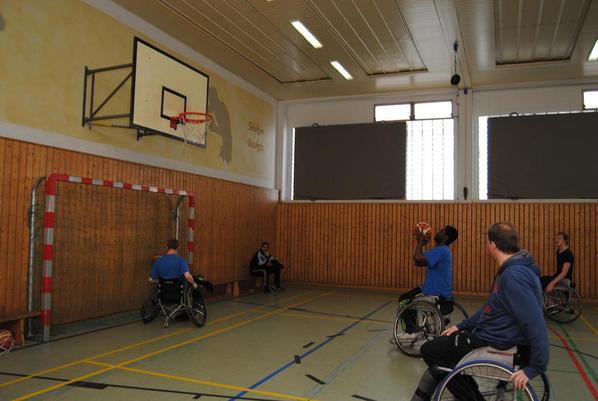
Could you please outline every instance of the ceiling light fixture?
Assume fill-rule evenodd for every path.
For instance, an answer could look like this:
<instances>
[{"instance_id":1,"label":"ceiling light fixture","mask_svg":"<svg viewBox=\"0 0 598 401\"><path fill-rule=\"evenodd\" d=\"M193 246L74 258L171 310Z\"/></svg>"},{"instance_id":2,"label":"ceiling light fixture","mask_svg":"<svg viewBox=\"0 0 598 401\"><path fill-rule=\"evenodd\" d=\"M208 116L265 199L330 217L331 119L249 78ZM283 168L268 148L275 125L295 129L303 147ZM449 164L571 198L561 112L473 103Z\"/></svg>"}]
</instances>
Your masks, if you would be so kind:
<instances>
[{"instance_id":1,"label":"ceiling light fixture","mask_svg":"<svg viewBox=\"0 0 598 401\"><path fill-rule=\"evenodd\" d=\"M291 21L291 23L296 30L315 48L320 48L324 47L322 45L316 37L298 20L294 20L296 21Z\"/></svg>"},{"instance_id":2,"label":"ceiling light fixture","mask_svg":"<svg viewBox=\"0 0 598 401\"><path fill-rule=\"evenodd\" d=\"M353 78L349 72L337 61L330 61L330 64L347 80L352 80Z\"/></svg>"},{"instance_id":3,"label":"ceiling light fixture","mask_svg":"<svg viewBox=\"0 0 598 401\"><path fill-rule=\"evenodd\" d=\"M598 60L598 39L596 39L596 41L590 54L588 58L589 61L594 61Z\"/></svg>"}]
</instances>

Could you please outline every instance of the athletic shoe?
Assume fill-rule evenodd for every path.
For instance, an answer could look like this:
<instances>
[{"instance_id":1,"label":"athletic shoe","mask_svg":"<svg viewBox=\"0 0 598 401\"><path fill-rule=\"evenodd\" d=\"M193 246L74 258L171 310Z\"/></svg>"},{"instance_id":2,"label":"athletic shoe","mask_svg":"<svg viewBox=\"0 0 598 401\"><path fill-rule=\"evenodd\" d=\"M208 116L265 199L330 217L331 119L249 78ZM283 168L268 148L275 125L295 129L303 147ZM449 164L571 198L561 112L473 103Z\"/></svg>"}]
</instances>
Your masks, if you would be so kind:
<instances>
[{"instance_id":1,"label":"athletic shoe","mask_svg":"<svg viewBox=\"0 0 598 401\"><path fill-rule=\"evenodd\" d=\"M284 291L284 288L282 286L278 285L279 286L274 286L272 289L275 291Z\"/></svg>"},{"instance_id":2,"label":"athletic shoe","mask_svg":"<svg viewBox=\"0 0 598 401\"><path fill-rule=\"evenodd\" d=\"M404 343L413 343L418 339L419 335L418 333L402 333L397 336L399 342Z\"/></svg>"}]
</instances>

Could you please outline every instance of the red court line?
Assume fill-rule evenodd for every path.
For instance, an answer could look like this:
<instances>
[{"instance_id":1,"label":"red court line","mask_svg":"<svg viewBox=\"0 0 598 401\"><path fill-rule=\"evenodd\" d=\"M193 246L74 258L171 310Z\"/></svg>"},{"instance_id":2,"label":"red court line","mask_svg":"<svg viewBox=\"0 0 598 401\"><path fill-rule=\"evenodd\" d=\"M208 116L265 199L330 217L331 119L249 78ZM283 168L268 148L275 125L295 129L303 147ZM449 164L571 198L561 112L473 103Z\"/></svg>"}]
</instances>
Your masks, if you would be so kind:
<instances>
[{"instance_id":1,"label":"red court line","mask_svg":"<svg viewBox=\"0 0 598 401\"><path fill-rule=\"evenodd\" d=\"M595 401L598 401L598 392L593 383L588 377L586 372L581 365L577 358L572 351L570 347L568 342L562 337L560 333L551 327L548 328L559 338L569 355L573 363L579 372L582 378L586 384Z\"/></svg>"}]
</instances>

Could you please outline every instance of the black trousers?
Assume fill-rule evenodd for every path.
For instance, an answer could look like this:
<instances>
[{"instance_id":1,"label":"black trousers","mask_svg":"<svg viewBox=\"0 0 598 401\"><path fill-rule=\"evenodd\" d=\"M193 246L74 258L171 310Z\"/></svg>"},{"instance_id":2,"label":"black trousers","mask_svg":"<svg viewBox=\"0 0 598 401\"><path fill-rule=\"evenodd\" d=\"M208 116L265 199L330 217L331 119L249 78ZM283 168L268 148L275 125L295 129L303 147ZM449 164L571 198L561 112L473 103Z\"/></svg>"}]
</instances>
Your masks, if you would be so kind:
<instances>
[{"instance_id":1,"label":"black trousers","mask_svg":"<svg viewBox=\"0 0 598 401\"><path fill-rule=\"evenodd\" d=\"M280 284L281 271L284 267L279 261L273 260L270 265L262 266L251 270L251 275L255 277L264 277L264 287L269 288L269 280L270 275L274 275L274 286L279 286ZM264 272L260 271L263 270Z\"/></svg>"},{"instance_id":2,"label":"black trousers","mask_svg":"<svg viewBox=\"0 0 598 401\"><path fill-rule=\"evenodd\" d=\"M540 280L541 284L543 290L545 290L547 286L556 276L557 275L553 275L551 276L540 276Z\"/></svg>"},{"instance_id":3,"label":"black trousers","mask_svg":"<svg viewBox=\"0 0 598 401\"><path fill-rule=\"evenodd\" d=\"M428 366L428 371L434 378L438 385L446 377L447 373L437 369L439 367L454 368L459 361L472 350L489 345L487 342L478 338L475 334L464 332L458 332L448 336L441 336L424 344L421 348L422 357ZM460 401L482 401L485 399L478 390L474 380L468 376L457 375L451 381L448 387L452 394Z\"/></svg>"}]
</instances>

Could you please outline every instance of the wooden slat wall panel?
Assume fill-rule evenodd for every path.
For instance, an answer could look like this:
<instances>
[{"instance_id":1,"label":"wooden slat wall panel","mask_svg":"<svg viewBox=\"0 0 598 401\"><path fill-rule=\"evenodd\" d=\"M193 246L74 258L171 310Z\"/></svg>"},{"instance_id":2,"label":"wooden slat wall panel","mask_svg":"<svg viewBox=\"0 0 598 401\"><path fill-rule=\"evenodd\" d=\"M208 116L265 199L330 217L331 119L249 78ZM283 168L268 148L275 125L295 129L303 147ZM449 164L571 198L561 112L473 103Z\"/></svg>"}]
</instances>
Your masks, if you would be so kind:
<instances>
[{"instance_id":1,"label":"wooden slat wall panel","mask_svg":"<svg viewBox=\"0 0 598 401\"><path fill-rule=\"evenodd\" d=\"M27 309L28 213L31 189L37 178L54 173L60 173L190 190L196 194L195 257L194 271L217 283L232 281L248 277L248 261L263 239L275 240L277 192L202 176L131 163L7 139L0 137L0 317L9 317L22 313ZM105 236L122 239L131 248L122 250L125 260L111 256L105 260L105 271L88 273L92 278L84 290L97 301L97 315L115 311L122 304L131 305L137 301L120 302L130 293L128 289L140 286L146 278L129 275L114 277L120 266L130 263L146 263L145 258L152 257L130 246L133 233L129 228L135 221L135 216L125 216L121 230L107 228L81 234L77 242L83 244L87 241L100 240ZM68 297L81 297L80 289L66 286L62 289L55 286L55 293L62 290L64 321L76 320L83 315L77 311L76 299L71 300L73 307L69 309ZM92 265L92 261L84 258L89 257L83 250L77 257L82 265ZM62 183L58 193L70 185ZM109 210L102 213L117 213ZM60 277L55 285L60 286Z\"/></svg>"},{"instance_id":2,"label":"wooden slat wall panel","mask_svg":"<svg viewBox=\"0 0 598 401\"><path fill-rule=\"evenodd\" d=\"M598 273L596 269L597 255L598 203L395 203L281 203L278 208L277 244L281 244L278 256L288 268L284 271L286 281L352 287L395 288L410 288L420 284L424 276L423 269L416 268L412 262L414 247L411 231L417 221L428 221L435 229L450 224L458 228L460 237L452 247L454 262L454 287L457 292L486 294L497 270L486 250L486 230L493 222L510 221L519 229L523 246L533 254L545 275L555 271L554 236L563 229L571 234L571 247L576 257L575 280L583 298L598 298Z\"/></svg>"}]
</instances>

